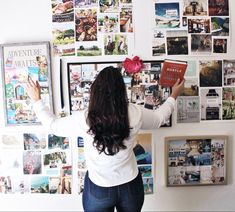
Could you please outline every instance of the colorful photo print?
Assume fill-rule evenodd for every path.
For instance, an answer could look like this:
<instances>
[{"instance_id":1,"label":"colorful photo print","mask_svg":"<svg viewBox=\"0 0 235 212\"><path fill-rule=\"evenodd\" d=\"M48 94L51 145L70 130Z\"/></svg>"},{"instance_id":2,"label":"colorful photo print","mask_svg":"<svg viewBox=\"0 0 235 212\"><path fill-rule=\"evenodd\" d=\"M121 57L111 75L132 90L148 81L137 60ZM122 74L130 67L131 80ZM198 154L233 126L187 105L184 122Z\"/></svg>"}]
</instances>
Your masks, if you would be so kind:
<instances>
[{"instance_id":1,"label":"colorful photo print","mask_svg":"<svg viewBox=\"0 0 235 212\"><path fill-rule=\"evenodd\" d=\"M225 180L226 176L225 171L225 142L229 139L225 136L215 136L209 137L203 136L189 137L183 136L185 137L167 137L165 138L167 154L166 158L168 163L167 168L167 186L204 185L225 184ZM216 180L215 176L219 176Z\"/></svg>"},{"instance_id":2,"label":"colorful photo print","mask_svg":"<svg viewBox=\"0 0 235 212\"><path fill-rule=\"evenodd\" d=\"M181 93L180 92L180 96L198 96L198 78L185 78L185 82L184 87Z\"/></svg>"},{"instance_id":3,"label":"colorful photo print","mask_svg":"<svg viewBox=\"0 0 235 212\"><path fill-rule=\"evenodd\" d=\"M183 15L186 16L207 16L208 14L208 1L206 0L183 0Z\"/></svg>"},{"instance_id":4,"label":"colorful photo print","mask_svg":"<svg viewBox=\"0 0 235 212\"><path fill-rule=\"evenodd\" d=\"M61 178L59 177L49 177L49 193L52 194L59 194L60 192L60 186Z\"/></svg>"},{"instance_id":5,"label":"colorful photo print","mask_svg":"<svg viewBox=\"0 0 235 212\"><path fill-rule=\"evenodd\" d=\"M43 156L43 160L44 168L48 169L59 168L63 165L67 164L68 163L68 159L66 153L67 152L55 152L53 153L46 154Z\"/></svg>"},{"instance_id":6,"label":"colorful photo print","mask_svg":"<svg viewBox=\"0 0 235 212\"><path fill-rule=\"evenodd\" d=\"M124 6L126 7L121 7L120 16L120 32L129 32L129 33L133 32L133 25L132 10L132 6Z\"/></svg>"},{"instance_id":7,"label":"colorful photo print","mask_svg":"<svg viewBox=\"0 0 235 212\"><path fill-rule=\"evenodd\" d=\"M155 26L159 28L179 28L180 26L180 16L179 3L177 2L175 3L155 3Z\"/></svg>"},{"instance_id":8,"label":"colorful photo print","mask_svg":"<svg viewBox=\"0 0 235 212\"><path fill-rule=\"evenodd\" d=\"M84 181L86 173L86 171L82 170L80 171L79 169L78 174L78 194L81 195L83 193L84 189Z\"/></svg>"},{"instance_id":9,"label":"colorful photo print","mask_svg":"<svg viewBox=\"0 0 235 212\"><path fill-rule=\"evenodd\" d=\"M170 55L188 55L188 38L187 31L185 30L180 30L176 31L168 31L166 32L167 48L167 54Z\"/></svg>"},{"instance_id":10,"label":"colorful photo print","mask_svg":"<svg viewBox=\"0 0 235 212\"><path fill-rule=\"evenodd\" d=\"M227 53L227 39L222 39L214 38L213 41L213 53Z\"/></svg>"},{"instance_id":11,"label":"colorful photo print","mask_svg":"<svg viewBox=\"0 0 235 212\"><path fill-rule=\"evenodd\" d=\"M49 177L47 176L36 176L31 179L31 193L49 193Z\"/></svg>"},{"instance_id":12,"label":"colorful photo print","mask_svg":"<svg viewBox=\"0 0 235 212\"><path fill-rule=\"evenodd\" d=\"M74 21L74 5L72 0L51 0L52 4L52 18L53 22L69 22Z\"/></svg>"},{"instance_id":13,"label":"colorful photo print","mask_svg":"<svg viewBox=\"0 0 235 212\"><path fill-rule=\"evenodd\" d=\"M199 97L184 96L186 97L179 96L177 99L177 123L195 123L200 122L200 101Z\"/></svg>"},{"instance_id":14,"label":"colorful photo print","mask_svg":"<svg viewBox=\"0 0 235 212\"><path fill-rule=\"evenodd\" d=\"M182 27L187 27L188 25L188 21L187 17L182 17Z\"/></svg>"},{"instance_id":15,"label":"colorful photo print","mask_svg":"<svg viewBox=\"0 0 235 212\"><path fill-rule=\"evenodd\" d=\"M118 33L119 31L119 18L118 14L114 13L108 13L110 14L104 13L100 13L98 17L98 32L105 33Z\"/></svg>"},{"instance_id":16,"label":"colorful photo print","mask_svg":"<svg viewBox=\"0 0 235 212\"><path fill-rule=\"evenodd\" d=\"M75 34L74 25L70 23L66 23L68 24L53 24L52 37L53 35L53 54L56 56L70 56L75 55Z\"/></svg>"},{"instance_id":17,"label":"colorful photo print","mask_svg":"<svg viewBox=\"0 0 235 212\"><path fill-rule=\"evenodd\" d=\"M98 2L97 1L99 0L74 0L74 4L75 8L86 7L94 7L98 6Z\"/></svg>"},{"instance_id":18,"label":"colorful photo print","mask_svg":"<svg viewBox=\"0 0 235 212\"><path fill-rule=\"evenodd\" d=\"M208 60L206 61L199 61L199 67L200 87L221 87L222 85L222 60Z\"/></svg>"},{"instance_id":19,"label":"colorful photo print","mask_svg":"<svg viewBox=\"0 0 235 212\"><path fill-rule=\"evenodd\" d=\"M48 137L48 149L60 149L64 150L69 149L70 144L69 139L68 137L64 137L56 136L52 134L49 134Z\"/></svg>"},{"instance_id":20,"label":"colorful photo print","mask_svg":"<svg viewBox=\"0 0 235 212\"><path fill-rule=\"evenodd\" d=\"M235 119L235 88L223 88L223 92L222 107L223 114L222 117L223 120L231 120Z\"/></svg>"},{"instance_id":21,"label":"colorful photo print","mask_svg":"<svg viewBox=\"0 0 235 212\"><path fill-rule=\"evenodd\" d=\"M143 178L144 193L147 194L153 194L154 190L153 186L154 188L153 178Z\"/></svg>"},{"instance_id":22,"label":"colorful photo print","mask_svg":"<svg viewBox=\"0 0 235 212\"><path fill-rule=\"evenodd\" d=\"M211 32L210 25L211 27L210 19L202 18L194 19L188 18L188 33L200 34L204 34L209 33Z\"/></svg>"},{"instance_id":23,"label":"colorful photo print","mask_svg":"<svg viewBox=\"0 0 235 212\"><path fill-rule=\"evenodd\" d=\"M76 41L97 41L97 10L94 8L90 9L79 9L75 10L75 19L76 37Z\"/></svg>"},{"instance_id":24,"label":"colorful photo print","mask_svg":"<svg viewBox=\"0 0 235 212\"><path fill-rule=\"evenodd\" d=\"M211 35L195 34L191 34L191 53L197 55L207 54L211 54L212 52L212 39Z\"/></svg>"},{"instance_id":25,"label":"colorful photo print","mask_svg":"<svg viewBox=\"0 0 235 212\"><path fill-rule=\"evenodd\" d=\"M152 166L150 165L142 165L138 166L138 168L141 173L142 177L152 177Z\"/></svg>"},{"instance_id":26,"label":"colorful photo print","mask_svg":"<svg viewBox=\"0 0 235 212\"><path fill-rule=\"evenodd\" d=\"M103 13L114 13L119 11L119 0L99 0L100 12Z\"/></svg>"},{"instance_id":27,"label":"colorful photo print","mask_svg":"<svg viewBox=\"0 0 235 212\"><path fill-rule=\"evenodd\" d=\"M104 35L104 50L105 55L127 55L128 53L128 46L127 35L115 34Z\"/></svg>"},{"instance_id":28,"label":"colorful photo print","mask_svg":"<svg viewBox=\"0 0 235 212\"><path fill-rule=\"evenodd\" d=\"M42 172L41 152L42 151L24 151L23 156L23 173L28 175L41 174Z\"/></svg>"},{"instance_id":29,"label":"colorful photo print","mask_svg":"<svg viewBox=\"0 0 235 212\"><path fill-rule=\"evenodd\" d=\"M207 1L209 2L209 16L229 16L229 1L227 0L211 0Z\"/></svg>"},{"instance_id":30,"label":"colorful photo print","mask_svg":"<svg viewBox=\"0 0 235 212\"><path fill-rule=\"evenodd\" d=\"M219 17L212 17L211 20L211 26L212 36L229 36L229 27L230 29L229 25L230 23L229 18Z\"/></svg>"},{"instance_id":31,"label":"colorful photo print","mask_svg":"<svg viewBox=\"0 0 235 212\"><path fill-rule=\"evenodd\" d=\"M143 165L150 164L151 166L152 162L152 134L150 133L145 133L147 134L141 133L143 134L138 134L136 140L134 148L134 152L137 162L138 165Z\"/></svg>"},{"instance_id":32,"label":"colorful photo print","mask_svg":"<svg viewBox=\"0 0 235 212\"><path fill-rule=\"evenodd\" d=\"M23 134L24 144L24 150L30 150L45 149L46 147L46 138L44 134L25 134L27 133Z\"/></svg>"},{"instance_id":33,"label":"colorful photo print","mask_svg":"<svg viewBox=\"0 0 235 212\"><path fill-rule=\"evenodd\" d=\"M1 139L0 140L0 149L22 149L22 137L19 136L19 134L12 134L10 135L2 135Z\"/></svg>"},{"instance_id":34,"label":"colorful photo print","mask_svg":"<svg viewBox=\"0 0 235 212\"><path fill-rule=\"evenodd\" d=\"M221 88L200 88L200 95L201 113L201 119L202 121L207 120L221 120L222 118L222 92Z\"/></svg>"},{"instance_id":35,"label":"colorful photo print","mask_svg":"<svg viewBox=\"0 0 235 212\"><path fill-rule=\"evenodd\" d=\"M223 60L223 70L224 82L224 86L235 86L235 60Z\"/></svg>"}]
</instances>

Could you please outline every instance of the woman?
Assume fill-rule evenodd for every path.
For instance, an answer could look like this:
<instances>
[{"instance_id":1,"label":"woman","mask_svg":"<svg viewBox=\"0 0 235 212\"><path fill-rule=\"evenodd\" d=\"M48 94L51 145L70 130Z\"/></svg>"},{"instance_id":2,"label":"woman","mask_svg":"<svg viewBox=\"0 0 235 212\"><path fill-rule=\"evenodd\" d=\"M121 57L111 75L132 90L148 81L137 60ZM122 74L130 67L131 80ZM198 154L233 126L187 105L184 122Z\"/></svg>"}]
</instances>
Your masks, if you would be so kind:
<instances>
[{"instance_id":1,"label":"woman","mask_svg":"<svg viewBox=\"0 0 235 212\"><path fill-rule=\"evenodd\" d=\"M175 100L179 94L183 87L184 82L177 82L172 89L172 94L160 108L154 111L146 109L134 104L128 103L125 84L119 69L112 67L107 67L100 72L91 87L90 101L88 110L78 111L67 117L61 118L57 118L43 105L40 95L40 87L37 81L35 84L30 78L27 88L28 95L35 101L34 109L41 122L52 130L54 134L66 136L69 135L79 135L85 139L84 148L88 171L85 178L83 197L83 206L85 211L114 211L115 206L118 211L136 212L141 210L144 200L144 192L142 179L138 169L137 164L133 150L135 138L140 129L151 129L159 127L168 120L174 108Z\"/></svg>"}]
</instances>

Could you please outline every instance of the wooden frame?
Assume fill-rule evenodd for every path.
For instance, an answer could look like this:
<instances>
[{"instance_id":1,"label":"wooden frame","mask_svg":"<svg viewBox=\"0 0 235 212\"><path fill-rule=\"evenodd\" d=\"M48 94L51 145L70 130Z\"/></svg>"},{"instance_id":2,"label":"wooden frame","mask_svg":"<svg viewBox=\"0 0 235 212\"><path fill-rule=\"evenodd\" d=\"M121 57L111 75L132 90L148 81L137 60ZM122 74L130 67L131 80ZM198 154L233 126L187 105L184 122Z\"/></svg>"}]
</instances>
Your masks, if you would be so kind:
<instances>
[{"instance_id":1,"label":"wooden frame","mask_svg":"<svg viewBox=\"0 0 235 212\"><path fill-rule=\"evenodd\" d=\"M220 135L209 135L207 136L185 136L167 137L165 138L166 174L166 185L170 187L175 186L185 186L218 185L223 185L227 184L227 146L228 136Z\"/></svg>"},{"instance_id":2,"label":"wooden frame","mask_svg":"<svg viewBox=\"0 0 235 212\"><path fill-rule=\"evenodd\" d=\"M28 125L34 125L40 123L33 111L33 105L26 92L26 88L29 75L34 81L38 81L41 87L41 96L44 102L53 110L52 99L51 72L50 46L48 42L34 42L32 43L15 43L5 44L1 45L2 67L2 83L4 90L3 94L4 98L5 123L7 126Z\"/></svg>"},{"instance_id":3,"label":"wooden frame","mask_svg":"<svg viewBox=\"0 0 235 212\"><path fill-rule=\"evenodd\" d=\"M126 83L128 98L130 102L138 104L149 109L155 109L165 101L171 92L171 88L163 87L159 86L157 82L160 74L163 61L159 60L160 61L143 61L145 67L142 70L141 75L139 72L140 81L134 80L135 76L127 75L124 69L122 61L100 62L85 62L67 63L68 84L70 109L71 113L74 111L87 108L89 101L89 89L97 74L104 68L108 66L112 66L117 67L121 69L123 76L125 84ZM172 117L170 117L169 122L162 126L170 127L172 123ZM151 104L152 102L156 102L156 105ZM150 100L146 99L147 96ZM150 104L147 103L151 102Z\"/></svg>"}]
</instances>

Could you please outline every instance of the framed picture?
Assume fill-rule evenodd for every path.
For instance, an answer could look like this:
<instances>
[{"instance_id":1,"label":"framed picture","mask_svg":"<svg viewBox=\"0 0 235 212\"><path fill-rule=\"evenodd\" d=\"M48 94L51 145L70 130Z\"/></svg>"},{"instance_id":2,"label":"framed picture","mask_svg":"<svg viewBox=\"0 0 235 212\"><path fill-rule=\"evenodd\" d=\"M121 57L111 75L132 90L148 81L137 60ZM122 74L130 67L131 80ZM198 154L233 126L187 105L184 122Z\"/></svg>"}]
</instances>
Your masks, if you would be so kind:
<instances>
[{"instance_id":1,"label":"framed picture","mask_svg":"<svg viewBox=\"0 0 235 212\"><path fill-rule=\"evenodd\" d=\"M4 89L4 97L5 123L7 126L24 125L34 125L40 123L35 114L33 110L33 106L32 102L28 96L26 90L28 79L30 76L34 81L38 81L41 87L41 95L42 99L46 104L49 108L53 109L52 103L51 70L50 53L50 49L49 42L35 42L33 43L14 43L1 45L2 67L2 82Z\"/></svg>"},{"instance_id":2,"label":"framed picture","mask_svg":"<svg viewBox=\"0 0 235 212\"><path fill-rule=\"evenodd\" d=\"M180 186L213 185L222 185L227 184L227 169L226 165L227 159L227 143L228 137L223 135L219 136L195 136L189 137L185 136L181 137L165 137L166 151L166 186Z\"/></svg>"},{"instance_id":3,"label":"framed picture","mask_svg":"<svg viewBox=\"0 0 235 212\"><path fill-rule=\"evenodd\" d=\"M140 72L132 75L127 75L123 66L122 61L116 61L114 62L98 62L92 63L88 62L84 63L67 63L69 94L70 110L72 114L73 111L82 110L88 108L89 101L90 97L90 87L92 83L95 79L99 72L104 68L110 66L119 67L123 75L124 81L126 85L127 93L129 102L140 105L148 109L153 110L157 109L161 105L162 105L169 96L172 90L168 87L161 87L158 82L160 77L161 69L163 61L143 61L144 66ZM171 126L171 117L168 122L163 125L167 127Z\"/></svg>"}]
</instances>

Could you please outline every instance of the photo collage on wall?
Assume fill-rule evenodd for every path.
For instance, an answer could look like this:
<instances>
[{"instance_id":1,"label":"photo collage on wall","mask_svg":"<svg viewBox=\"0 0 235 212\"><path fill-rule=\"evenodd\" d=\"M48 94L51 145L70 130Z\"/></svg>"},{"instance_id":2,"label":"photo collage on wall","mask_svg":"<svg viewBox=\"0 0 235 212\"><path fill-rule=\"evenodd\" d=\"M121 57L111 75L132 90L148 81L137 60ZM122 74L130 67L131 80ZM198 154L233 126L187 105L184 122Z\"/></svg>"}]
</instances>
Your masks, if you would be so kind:
<instances>
[{"instance_id":1,"label":"photo collage on wall","mask_svg":"<svg viewBox=\"0 0 235 212\"><path fill-rule=\"evenodd\" d=\"M61 194L71 194L72 190L72 168L71 145L71 140L66 137L60 137L50 134L47 135L38 133L34 134L29 133L19 134L12 134L2 135L0 142L0 194L31 194L38 193Z\"/></svg>"},{"instance_id":2,"label":"photo collage on wall","mask_svg":"<svg viewBox=\"0 0 235 212\"><path fill-rule=\"evenodd\" d=\"M52 12L52 18L53 52L54 56L90 56L113 55L127 55L131 53L134 40L133 32L132 0L51 0Z\"/></svg>"},{"instance_id":3,"label":"photo collage on wall","mask_svg":"<svg viewBox=\"0 0 235 212\"><path fill-rule=\"evenodd\" d=\"M4 89L4 96L5 118L5 124L9 126L18 125L34 125L40 123L33 111L33 107L32 100L28 96L26 90L29 77L35 82L37 81L41 87L41 96L42 100L49 108L53 109L52 101L52 97L50 71L50 55L49 42L37 42L35 43L29 43L7 44L1 46L3 60L2 61L2 74Z\"/></svg>"},{"instance_id":4,"label":"photo collage on wall","mask_svg":"<svg viewBox=\"0 0 235 212\"><path fill-rule=\"evenodd\" d=\"M188 61L188 65L185 76L185 86L179 97L177 99L177 123L189 123L207 121L232 120L235 120L235 60L200 60L198 61Z\"/></svg>"},{"instance_id":5,"label":"photo collage on wall","mask_svg":"<svg viewBox=\"0 0 235 212\"><path fill-rule=\"evenodd\" d=\"M161 69L163 61L143 61L144 66L140 72L132 75L127 75L123 67L122 62L86 63L68 63L69 94L70 98L70 108L71 112L73 111L82 110L88 107L90 95L90 87L99 72L105 67L112 66L120 68L122 72L125 84L126 84L128 98L129 102L143 106L145 108L153 110L157 109L161 105L162 105L169 96L171 91L169 87L161 87L158 82L160 77ZM162 126L171 126L171 119Z\"/></svg>"},{"instance_id":6,"label":"photo collage on wall","mask_svg":"<svg viewBox=\"0 0 235 212\"><path fill-rule=\"evenodd\" d=\"M180 1L178 0L174 1L170 0L154 0L154 27L152 35L152 56L177 55L216 55L228 53L228 48L230 40L230 28L229 5L229 0L184 0Z\"/></svg>"},{"instance_id":7,"label":"photo collage on wall","mask_svg":"<svg viewBox=\"0 0 235 212\"><path fill-rule=\"evenodd\" d=\"M200 138L192 139L191 138L187 139L183 138L179 139L175 138L171 138L168 142L167 157L167 185L170 186L195 185L201 185L226 184L226 140L222 138L208 138L204 139Z\"/></svg>"}]
</instances>

